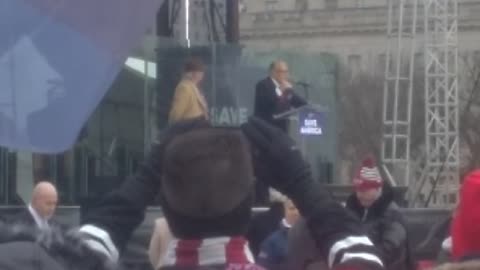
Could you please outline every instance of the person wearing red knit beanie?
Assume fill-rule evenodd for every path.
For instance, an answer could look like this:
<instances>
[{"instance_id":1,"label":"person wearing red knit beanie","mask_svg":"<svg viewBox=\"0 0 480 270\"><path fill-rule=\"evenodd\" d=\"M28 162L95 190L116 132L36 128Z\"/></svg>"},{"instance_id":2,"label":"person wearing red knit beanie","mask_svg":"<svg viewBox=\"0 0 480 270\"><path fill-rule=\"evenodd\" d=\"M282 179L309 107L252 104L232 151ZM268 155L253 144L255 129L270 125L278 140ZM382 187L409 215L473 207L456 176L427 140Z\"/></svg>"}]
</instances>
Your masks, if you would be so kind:
<instances>
[{"instance_id":1,"label":"person wearing red knit beanie","mask_svg":"<svg viewBox=\"0 0 480 270\"><path fill-rule=\"evenodd\" d=\"M410 269L413 264L410 257L407 236L406 223L393 200L394 196L392 188L384 182L374 159L372 156L367 156L362 162L354 176L353 183L354 191L347 200L346 207L357 217L368 233L369 237L375 245L380 251L387 269Z\"/></svg>"}]
</instances>

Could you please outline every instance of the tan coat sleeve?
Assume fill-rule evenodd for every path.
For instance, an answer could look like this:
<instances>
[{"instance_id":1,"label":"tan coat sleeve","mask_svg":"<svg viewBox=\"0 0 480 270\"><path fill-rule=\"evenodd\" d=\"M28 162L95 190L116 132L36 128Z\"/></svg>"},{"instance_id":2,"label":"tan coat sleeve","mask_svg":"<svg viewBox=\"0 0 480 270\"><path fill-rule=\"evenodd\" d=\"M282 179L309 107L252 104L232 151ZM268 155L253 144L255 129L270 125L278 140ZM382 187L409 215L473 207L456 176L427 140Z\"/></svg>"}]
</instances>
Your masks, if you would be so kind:
<instances>
[{"instance_id":1,"label":"tan coat sleeve","mask_svg":"<svg viewBox=\"0 0 480 270\"><path fill-rule=\"evenodd\" d=\"M157 269L162 266L162 260L165 255L167 251L168 245L173 238L172 236L165 218L160 218L155 221L154 230L151 238L148 253L150 262L153 268L153 269Z\"/></svg>"},{"instance_id":2,"label":"tan coat sleeve","mask_svg":"<svg viewBox=\"0 0 480 270\"><path fill-rule=\"evenodd\" d=\"M194 118L203 115L203 114L196 96L195 91L190 85L184 83L180 83L175 90L175 92L169 116L169 121L170 123L191 118Z\"/></svg>"}]
</instances>

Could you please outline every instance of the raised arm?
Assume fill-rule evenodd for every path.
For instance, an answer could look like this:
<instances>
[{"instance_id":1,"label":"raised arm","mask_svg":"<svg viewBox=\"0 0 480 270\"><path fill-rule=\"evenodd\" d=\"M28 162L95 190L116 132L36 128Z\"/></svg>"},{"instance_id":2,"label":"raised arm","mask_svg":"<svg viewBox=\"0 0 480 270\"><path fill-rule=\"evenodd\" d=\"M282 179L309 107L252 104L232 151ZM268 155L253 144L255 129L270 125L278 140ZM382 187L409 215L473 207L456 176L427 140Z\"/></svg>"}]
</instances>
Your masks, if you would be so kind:
<instances>
[{"instance_id":1,"label":"raised arm","mask_svg":"<svg viewBox=\"0 0 480 270\"><path fill-rule=\"evenodd\" d=\"M336 202L321 184L313 180L310 167L304 159L292 139L283 132L259 119L252 118L242 127L244 132L249 139L254 149L254 159L271 173L270 177L260 178L271 186L290 197L306 219L314 239L330 267L336 269L383 269L383 264L377 253L377 251L355 218L348 213L340 204Z\"/></svg>"}]
</instances>

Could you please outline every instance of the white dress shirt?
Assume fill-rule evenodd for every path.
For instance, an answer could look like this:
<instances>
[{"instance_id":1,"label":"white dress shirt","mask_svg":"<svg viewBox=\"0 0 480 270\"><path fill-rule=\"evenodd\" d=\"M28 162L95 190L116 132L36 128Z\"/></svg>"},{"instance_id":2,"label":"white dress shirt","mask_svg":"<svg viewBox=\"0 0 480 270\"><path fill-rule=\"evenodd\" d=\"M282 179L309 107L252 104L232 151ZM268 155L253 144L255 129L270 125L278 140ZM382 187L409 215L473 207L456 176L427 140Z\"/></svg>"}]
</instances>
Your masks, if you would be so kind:
<instances>
[{"instance_id":1,"label":"white dress shirt","mask_svg":"<svg viewBox=\"0 0 480 270\"><path fill-rule=\"evenodd\" d=\"M48 230L50 227L48 223L48 220L41 217L35 209L29 204L28 207L28 209L34 220L37 226L40 230Z\"/></svg>"},{"instance_id":2,"label":"white dress shirt","mask_svg":"<svg viewBox=\"0 0 480 270\"><path fill-rule=\"evenodd\" d=\"M280 85L275 79L271 78L271 79L275 85L276 89L275 87L275 91L278 97L282 96L282 92L280 88Z\"/></svg>"},{"instance_id":3,"label":"white dress shirt","mask_svg":"<svg viewBox=\"0 0 480 270\"><path fill-rule=\"evenodd\" d=\"M282 220L282 225L286 228L290 229L292 226L292 225L288 223L288 222L285 218L283 219Z\"/></svg>"}]
</instances>

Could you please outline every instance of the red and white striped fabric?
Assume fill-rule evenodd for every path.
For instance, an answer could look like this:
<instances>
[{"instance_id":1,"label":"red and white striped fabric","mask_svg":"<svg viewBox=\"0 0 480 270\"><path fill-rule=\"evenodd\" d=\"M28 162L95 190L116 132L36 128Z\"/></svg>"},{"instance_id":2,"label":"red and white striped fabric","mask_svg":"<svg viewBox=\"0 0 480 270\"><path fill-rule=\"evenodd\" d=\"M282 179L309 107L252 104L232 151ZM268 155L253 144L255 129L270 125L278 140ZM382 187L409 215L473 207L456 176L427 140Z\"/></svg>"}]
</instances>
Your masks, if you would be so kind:
<instances>
[{"instance_id":1,"label":"red and white striped fabric","mask_svg":"<svg viewBox=\"0 0 480 270\"><path fill-rule=\"evenodd\" d=\"M173 240L169 246L161 267L167 269L177 267L223 266L227 269L237 269L263 270L263 268L259 267L254 264L254 259L248 247L248 242L242 237L221 237L217 238L212 238L196 240Z\"/></svg>"},{"instance_id":2,"label":"red and white striped fabric","mask_svg":"<svg viewBox=\"0 0 480 270\"><path fill-rule=\"evenodd\" d=\"M372 157L368 157L362 161L362 165L356 175L353 181L353 184L356 190L363 190L381 188L383 185L383 180L380 174L380 172L374 161Z\"/></svg>"}]
</instances>

